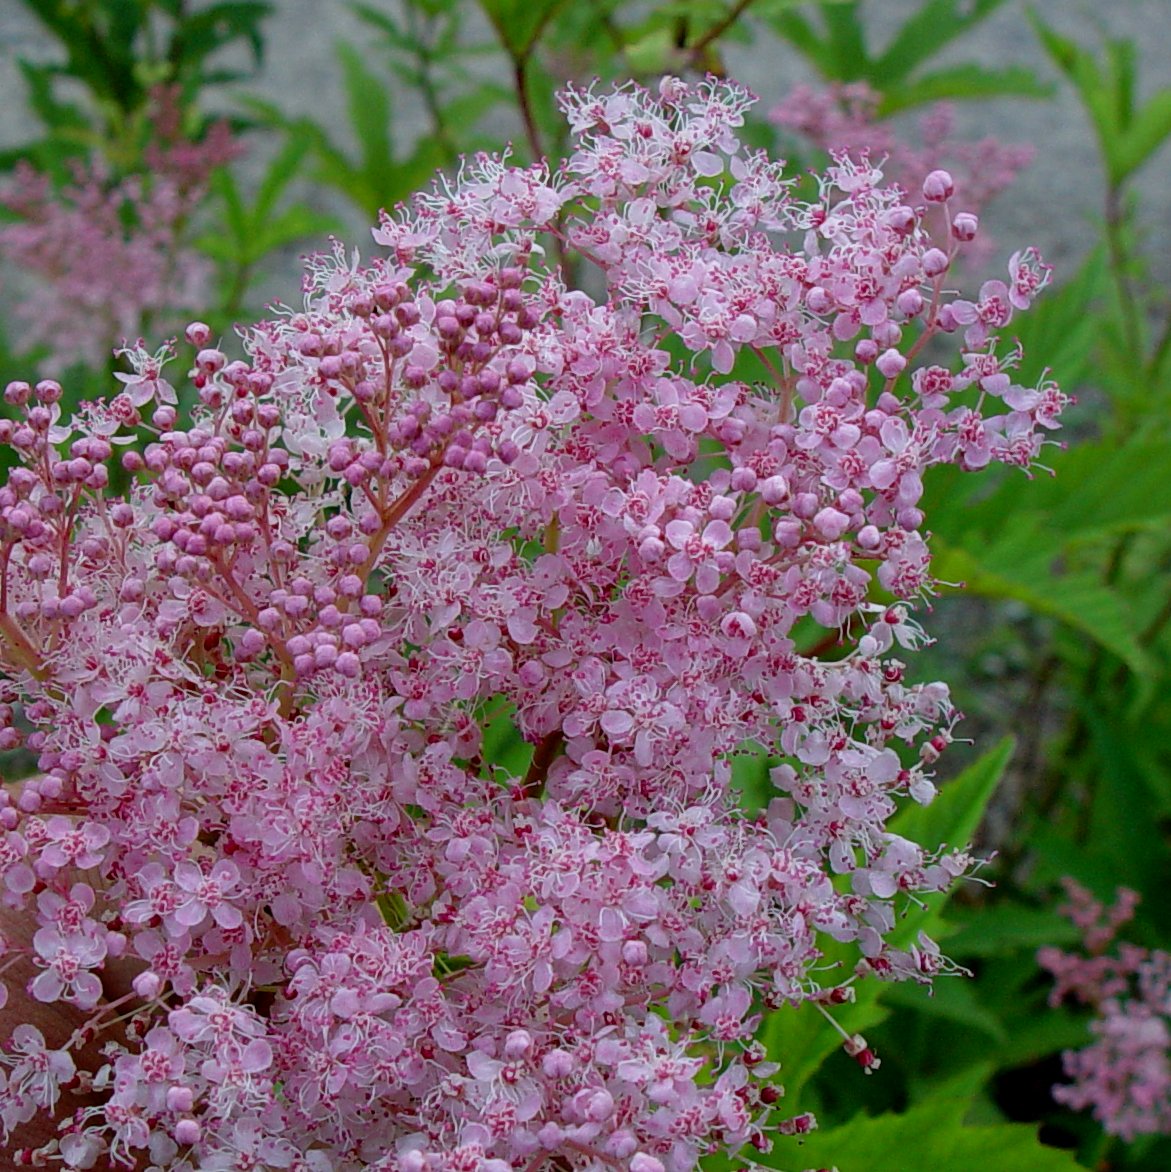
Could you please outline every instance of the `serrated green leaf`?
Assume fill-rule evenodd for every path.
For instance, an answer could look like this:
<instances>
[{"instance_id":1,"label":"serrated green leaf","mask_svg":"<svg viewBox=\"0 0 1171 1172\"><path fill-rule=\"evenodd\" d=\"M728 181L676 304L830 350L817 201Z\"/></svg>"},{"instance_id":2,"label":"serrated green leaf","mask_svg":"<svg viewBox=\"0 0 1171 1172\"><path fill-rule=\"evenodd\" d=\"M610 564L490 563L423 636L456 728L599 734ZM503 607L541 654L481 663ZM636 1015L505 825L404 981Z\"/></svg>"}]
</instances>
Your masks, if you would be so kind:
<instances>
[{"instance_id":1,"label":"serrated green leaf","mask_svg":"<svg viewBox=\"0 0 1171 1172\"><path fill-rule=\"evenodd\" d=\"M412 42L391 14L364 3L350 3L349 8L361 20L378 31L393 45L400 48L411 48Z\"/></svg>"},{"instance_id":2,"label":"serrated green leaf","mask_svg":"<svg viewBox=\"0 0 1171 1172\"><path fill-rule=\"evenodd\" d=\"M624 51L625 59L632 71L638 74L663 73L677 67L681 52L672 31L668 26L654 28L626 44Z\"/></svg>"},{"instance_id":3,"label":"serrated green leaf","mask_svg":"<svg viewBox=\"0 0 1171 1172\"><path fill-rule=\"evenodd\" d=\"M1159 886L1166 866L1166 841L1151 824L1156 801L1146 784L1144 774L1131 749L1126 733L1103 715L1095 696L1079 697L1082 718L1089 730L1097 764L1090 803L1088 827L1085 834L1087 852L1110 861L1115 871L1114 884L1124 884L1141 891L1153 891Z\"/></svg>"},{"instance_id":4,"label":"serrated green leaf","mask_svg":"<svg viewBox=\"0 0 1171 1172\"><path fill-rule=\"evenodd\" d=\"M1116 124L1124 132L1128 129L1134 112L1134 90L1137 70L1136 49L1132 41L1125 39L1114 39L1107 42L1106 49L1108 76L1110 80L1108 91L1114 102L1113 118Z\"/></svg>"},{"instance_id":5,"label":"serrated green leaf","mask_svg":"<svg viewBox=\"0 0 1171 1172\"><path fill-rule=\"evenodd\" d=\"M274 217L265 221L261 229L250 243L245 255L248 264L253 264L269 252L311 237L321 239L332 233L338 232L340 226L335 219L317 212L303 205L293 205Z\"/></svg>"},{"instance_id":6,"label":"serrated green leaf","mask_svg":"<svg viewBox=\"0 0 1171 1172\"><path fill-rule=\"evenodd\" d=\"M466 93L443 104L441 112L445 124L458 127L465 132L474 126L491 111L493 106L511 101L514 95L507 87L495 82L487 81L478 84Z\"/></svg>"},{"instance_id":7,"label":"serrated green leaf","mask_svg":"<svg viewBox=\"0 0 1171 1172\"><path fill-rule=\"evenodd\" d=\"M312 145L309 137L290 133L285 143L266 169L250 214L254 227L258 227L270 217L277 203L300 168Z\"/></svg>"},{"instance_id":8,"label":"serrated green leaf","mask_svg":"<svg viewBox=\"0 0 1171 1172\"><path fill-rule=\"evenodd\" d=\"M1066 535L1038 525L1036 517L1018 516L1004 526L998 539L977 549L959 548L935 536L933 570L941 581L962 582L970 592L994 599L1016 599L1039 613L1050 615L1082 632L1123 661L1140 676L1151 670L1149 657L1138 644L1133 618L1123 598L1091 572L1056 574Z\"/></svg>"},{"instance_id":9,"label":"serrated green leaf","mask_svg":"<svg viewBox=\"0 0 1171 1172\"><path fill-rule=\"evenodd\" d=\"M66 128L87 129L90 122L77 104L60 101L53 91L53 78L56 72L53 67L37 65L22 59L18 63L24 78L31 109L47 128L53 131L59 131Z\"/></svg>"},{"instance_id":10,"label":"serrated green leaf","mask_svg":"<svg viewBox=\"0 0 1171 1172\"><path fill-rule=\"evenodd\" d=\"M1168 129L1160 93L1154 100L1156 108L1136 138L1131 137L1136 123L1134 96L1136 71L1134 43L1121 39L1107 41L1105 68L1089 50L1062 36L1044 24L1034 12L1030 12L1030 19L1046 51L1057 66L1073 84L1094 125L1111 186L1118 187L1141 165L1167 136Z\"/></svg>"},{"instance_id":11,"label":"serrated green leaf","mask_svg":"<svg viewBox=\"0 0 1171 1172\"><path fill-rule=\"evenodd\" d=\"M764 10L760 13L778 35L787 41L811 63L823 77L831 77L830 53L813 26L799 11L788 11L788 4L783 10L773 13Z\"/></svg>"},{"instance_id":12,"label":"serrated green leaf","mask_svg":"<svg viewBox=\"0 0 1171 1172\"><path fill-rule=\"evenodd\" d=\"M535 747L522 739L515 722L515 705L503 702L503 697L494 697L485 703L488 708L499 708L484 725L480 755L486 767L491 771L500 770L509 777L518 778L525 776L533 757Z\"/></svg>"},{"instance_id":13,"label":"serrated green leaf","mask_svg":"<svg viewBox=\"0 0 1171 1172\"><path fill-rule=\"evenodd\" d=\"M235 262L239 254L239 248L232 238L213 232L209 232L201 236L194 241L195 247L206 256L213 260L223 264L230 264Z\"/></svg>"},{"instance_id":14,"label":"serrated green leaf","mask_svg":"<svg viewBox=\"0 0 1171 1172\"><path fill-rule=\"evenodd\" d=\"M223 47L236 41L244 41L250 46L254 64L259 65L263 61L264 41L260 26L262 21L272 14L273 6L265 0L230 0L184 15L172 38L169 55L171 59L189 68L196 68L207 58Z\"/></svg>"},{"instance_id":15,"label":"serrated green leaf","mask_svg":"<svg viewBox=\"0 0 1171 1172\"><path fill-rule=\"evenodd\" d=\"M861 1114L843 1126L812 1133L801 1141L780 1138L771 1154L753 1158L770 1167L792 1171L815 1167L836 1167L841 1172L916 1172L921 1169L945 1169L949 1172L1077 1172L1080 1168L1072 1153L1041 1145L1034 1127L1012 1124L967 1127L962 1123L968 1100L959 1095L954 1098L932 1097L904 1114L867 1117Z\"/></svg>"},{"instance_id":16,"label":"serrated green leaf","mask_svg":"<svg viewBox=\"0 0 1171 1172\"><path fill-rule=\"evenodd\" d=\"M228 230L237 246L242 244L249 238L250 218L246 210L236 180L227 169L220 168L213 173L209 186L211 192L223 201L225 220Z\"/></svg>"},{"instance_id":17,"label":"serrated green leaf","mask_svg":"<svg viewBox=\"0 0 1171 1172\"><path fill-rule=\"evenodd\" d=\"M845 81L869 79L873 72L874 66L869 56L859 0L824 8L822 14L835 78Z\"/></svg>"},{"instance_id":18,"label":"serrated green leaf","mask_svg":"<svg viewBox=\"0 0 1171 1172\"><path fill-rule=\"evenodd\" d=\"M1060 1007L1054 1008L1046 1006L1040 1011L1032 1014L1023 1020L1014 1020L1009 1031L1009 1037L996 1051L998 1064L1004 1069L1030 1065L1064 1050L1084 1047L1090 1040L1086 1019Z\"/></svg>"}]
</instances>

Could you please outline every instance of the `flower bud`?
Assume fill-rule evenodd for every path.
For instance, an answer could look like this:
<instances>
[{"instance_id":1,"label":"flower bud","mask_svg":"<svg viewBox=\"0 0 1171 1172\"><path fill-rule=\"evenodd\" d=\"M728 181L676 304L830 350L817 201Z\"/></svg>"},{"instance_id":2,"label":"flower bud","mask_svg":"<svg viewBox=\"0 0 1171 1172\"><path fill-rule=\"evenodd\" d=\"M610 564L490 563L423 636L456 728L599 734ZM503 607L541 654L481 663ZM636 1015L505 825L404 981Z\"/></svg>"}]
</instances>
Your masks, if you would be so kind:
<instances>
[{"instance_id":1,"label":"flower bud","mask_svg":"<svg viewBox=\"0 0 1171 1172\"><path fill-rule=\"evenodd\" d=\"M939 249L934 248L926 250L922 257L923 271L930 279L943 274L948 269L950 262L946 254Z\"/></svg>"},{"instance_id":2,"label":"flower bud","mask_svg":"<svg viewBox=\"0 0 1171 1172\"><path fill-rule=\"evenodd\" d=\"M963 242L970 241L976 236L979 224L978 218L974 213L960 212L953 218L951 231L954 238Z\"/></svg>"},{"instance_id":3,"label":"flower bud","mask_svg":"<svg viewBox=\"0 0 1171 1172\"><path fill-rule=\"evenodd\" d=\"M930 202L944 202L954 194L955 188L954 180L950 173L944 170L934 170L925 177L923 184L923 196Z\"/></svg>"}]
</instances>

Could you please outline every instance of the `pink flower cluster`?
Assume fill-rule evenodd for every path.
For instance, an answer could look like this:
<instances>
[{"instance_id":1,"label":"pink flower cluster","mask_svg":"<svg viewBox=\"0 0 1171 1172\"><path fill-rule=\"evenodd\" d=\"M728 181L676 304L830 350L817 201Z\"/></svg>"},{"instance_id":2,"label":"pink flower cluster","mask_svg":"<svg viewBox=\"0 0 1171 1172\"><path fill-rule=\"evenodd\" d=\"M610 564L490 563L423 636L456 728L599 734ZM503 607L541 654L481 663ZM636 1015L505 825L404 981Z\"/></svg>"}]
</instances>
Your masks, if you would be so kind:
<instances>
[{"instance_id":1,"label":"pink flower cluster","mask_svg":"<svg viewBox=\"0 0 1171 1172\"><path fill-rule=\"evenodd\" d=\"M1128 1141L1145 1134L1171 1134L1171 954L1122 942L1111 952L1117 933L1132 918L1140 897L1133 891L1120 889L1113 907L1104 906L1071 878L1063 881L1070 902L1063 910L1083 934L1082 953L1068 953L1052 947L1040 950L1037 961L1054 976L1056 982L1049 1001L1054 1006L1069 998L1095 1009L1097 1016L1089 1027L1096 1040L1084 1049L1064 1053L1064 1068L1072 1083L1054 1087L1054 1099L1078 1110L1089 1108L1107 1132Z\"/></svg>"},{"instance_id":2,"label":"pink flower cluster","mask_svg":"<svg viewBox=\"0 0 1171 1172\"><path fill-rule=\"evenodd\" d=\"M107 1057L92 1083L101 1100L65 1123L58 1146L65 1165L331 1172L537 1172L538 1168L689 1172L702 1155L809 1129L810 1115L774 1116L781 1090L754 1034L764 1011L847 1000L857 979L930 980L944 963L931 940L891 943L900 911L972 867L964 851L906 841L885 828L900 802L932 800L931 770L957 719L944 684L909 684L899 656L924 640L911 609L931 587L921 476L934 463L1030 465L1065 400L1054 386L1016 386L994 336L1046 281L1032 253L974 302L957 299L948 276L976 221L952 208L943 171L912 204L872 166L838 158L811 203L794 198L779 166L736 139L749 96L733 83L664 81L657 96L635 87L564 96L577 150L558 171L485 157L383 220L374 234L389 254L362 267L340 250L311 262L303 302L242 334L246 359L231 360L193 323L193 418L181 420L160 354L134 350L121 394L62 420L56 383L10 384L0 438L19 462L0 491L0 744L35 749L43 772L0 806L2 899L37 918L35 997L83 1007ZM75 1064L23 1035L9 1049L0 1113L6 1131L53 1102ZM774 756L772 801L746 815L731 784L734 757L755 744ZM550 257L559 245L595 264L604 297L566 288ZM117 966L132 974L129 992L100 994L93 979ZM131 488L114 496L109 468L118 444ZM927 205L940 207L949 232L933 240L922 226ZM853 953L848 966L826 968L829 941ZM867 1070L878 1061L862 1038L846 1046ZM520 734L510 751L493 749L501 723Z\"/></svg>"},{"instance_id":3,"label":"pink flower cluster","mask_svg":"<svg viewBox=\"0 0 1171 1172\"><path fill-rule=\"evenodd\" d=\"M58 374L77 361L101 368L108 362L112 340L166 327L207 300L212 266L188 242L187 224L206 194L210 171L240 153L225 124L217 124L202 143L191 142L180 132L174 94L164 88L156 93L153 114L154 139L146 151L146 171L117 177L98 159L76 165L73 183L56 191L49 176L26 164L19 165L10 184L0 192L0 204L17 218L0 228L0 256L8 267L21 350L43 345L49 351L43 365L46 374Z\"/></svg>"},{"instance_id":4,"label":"pink flower cluster","mask_svg":"<svg viewBox=\"0 0 1171 1172\"><path fill-rule=\"evenodd\" d=\"M936 103L919 119L917 143L911 143L892 120L878 117L881 96L865 82L837 83L819 89L804 84L796 87L768 113L771 121L800 135L823 151L842 151L881 160L886 176L909 191L917 191L930 171L945 166L955 177L957 197L968 211L978 212L1012 183L1033 158L1033 149L1027 145L1006 145L991 136L972 141L955 135L955 109L948 103ZM990 258L990 241L986 235L975 243L968 260L981 265Z\"/></svg>"}]
</instances>

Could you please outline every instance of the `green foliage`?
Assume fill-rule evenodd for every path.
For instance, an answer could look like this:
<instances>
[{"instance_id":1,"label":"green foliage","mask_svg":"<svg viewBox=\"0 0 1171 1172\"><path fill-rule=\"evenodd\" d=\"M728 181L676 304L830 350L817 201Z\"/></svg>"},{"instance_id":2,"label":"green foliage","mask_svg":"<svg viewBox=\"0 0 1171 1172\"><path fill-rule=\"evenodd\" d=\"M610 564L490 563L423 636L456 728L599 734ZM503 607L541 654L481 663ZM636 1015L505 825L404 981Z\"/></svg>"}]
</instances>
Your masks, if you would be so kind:
<instances>
[{"instance_id":1,"label":"green foliage","mask_svg":"<svg viewBox=\"0 0 1171 1172\"><path fill-rule=\"evenodd\" d=\"M508 54L515 59L525 59L533 50L544 29L566 0L479 0L480 6Z\"/></svg>"},{"instance_id":2,"label":"green foliage","mask_svg":"<svg viewBox=\"0 0 1171 1172\"><path fill-rule=\"evenodd\" d=\"M262 25L274 7L266 0L226 0L189 12L186 0L23 0L24 7L53 37L66 60L46 65L20 61L31 109L47 131L43 138L0 155L0 167L10 167L21 158L31 158L43 167L60 168L65 158L96 149L118 164L141 148L149 91L161 84L179 86L181 106L194 109L204 88L241 79L242 73L216 66L219 51L239 43L249 46L255 67L263 61ZM65 96L80 87L87 99L84 104Z\"/></svg>"},{"instance_id":3,"label":"green foliage","mask_svg":"<svg viewBox=\"0 0 1171 1172\"><path fill-rule=\"evenodd\" d=\"M226 169L220 168L212 177L211 192L218 204L219 222L197 242L203 252L217 262L220 273L220 312L212 315L226 325L241 310L250 283L260 262L271 253L310 237L321 238L338 228L333 218L320 214L304 203L284 200L290 185L297 176L310 145L306 138L291 134L265 171L255 195L250 201L235 176Z\"/></svg>"},{"instance_id":4,"label":"green foliage","mask_svg":"<svg viewBox=\"0 0 1171 1172\"><path fill-rule=\"evenodd\" d=\"M373 221L382 207L391 207L430 177L443 164L450 161L441 144L433 140L421 140L412 155L404 159L397 158L391 132L394 120L390 92L382 81L367 69L360 54L352 45L338 44L337 52L346 94L346 105L351 128L358 145L358 159L352 160L331 142L326 131L308 120L299 121L291 130L299 141L313 144L318 164L313 175L317 181L340 191L354 202Z\"/></svg>"},{"instance_id":5,"label":"green foliage","mask_svg":"<svg viewBox=\"0 0 1171 1172\"><path fill-rule=\"evenodd\" d=\"M875 53L868 47L862 0L848 1L817 7L819 22L790 5L764 7L762 14L769 25L799 51L827 81L865 82L883 96L878 114L883 117L900 110L946 98L982 98L1007 95L1031 97L1045 96L1049 91L1030 70L1018 66L995 71L967 63L923 72L925 66L955 40L978 25L1003 5L1004 0L928 0L903 23L884 50Z\"/></svg>"},{"instance_id":6,"label":"green foliage","mask_svg":"<svg viewBox=\"0 0 1171 1172\"><path fill-rule=\"evenodd\" d=\"M780 1139L772 1153L760 1159L766 1166L792 1172L818 1167L835 1167L842 1172L908 1172L926 1169L946 1169L951 1172L1071 1172L1079 1167L1071 1154L1040 1144L1033 1126L1001 1123L990 1126L965 1126L966 1097L941 1095L923 1101L913 1109L900 1115L886 1114L873 1119L862 1115L839 1127L817 1131L801 1140Z\"/></svg>"},{"instance_id":7,"label":"green foliage","mask_svg":"<svg viewBox=\"0 0 1171 1172\"><path fill-rule=\"evenodd\" d=\"M1171 135L1171 87L1159 90L1141 107L1136 102L1137 74L1137 51L1133 42L1116 38L1106 41L1102 60L1072 40L1060 35L1031 12L1031 19L1043 46L1056 66L1074 86L1093 123L1110 183L1118 187L1136 172Z\"/></svg>"}]
</instances>

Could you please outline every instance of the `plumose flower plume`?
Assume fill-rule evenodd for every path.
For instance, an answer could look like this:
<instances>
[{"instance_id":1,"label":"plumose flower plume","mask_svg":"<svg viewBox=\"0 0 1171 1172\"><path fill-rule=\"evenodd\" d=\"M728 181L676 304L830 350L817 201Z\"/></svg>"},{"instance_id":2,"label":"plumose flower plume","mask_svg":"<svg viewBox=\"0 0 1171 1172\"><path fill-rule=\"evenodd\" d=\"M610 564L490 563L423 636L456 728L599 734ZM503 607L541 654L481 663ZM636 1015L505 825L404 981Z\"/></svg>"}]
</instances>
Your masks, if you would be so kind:
<instances>
[{"instance_id":1,"label":"plumose flower plume","mask_svg":"<svg viewBox=\"0 0 1171 1172\"><path fill-rule=\"evenodd\" d=\"M1019 386L996 336L1047 282L1048 269L1028 250L970 301L948 286L954 258L979 229L938 170L913 194L887 185L871 162L837 156L811 201L796 198L781 166L736 138L751 97L734 83L664 81L656 95L635 87L563 95L576 149L559 169L482 156L378 225L383 255L362 265L339 248L310 262L303 303L241 333L244 359L229 360L200 322L190 325L190 388L167 381L171 350L132 346L121 393L64 417L57 383L9 384L0 440L15 462L0 495L0 745L33 749L41 771L0 805L0 883L7 906L36 919L31 945L8 953L33 965L32 997L80 1010L86 1026L59 1044L24 1026L7 1041L0 1120L12 1151L35 1113L62 1112L60 1134L40 1154L72 1167L329 1172L534 1172L557 1169L689 1172L704 1153L754 1147L814 1125L807 1112L781 1110L782 1075L753 1037L763 1012L846 1001L858 980L929 980L945 963L933 941L891 942L901 910L971 870L965 845L914 844L886 829L899 804L932 801L932 769L957 719L944 684L909 684L902 659L924 640L912 610L933 586L922 501L924 471L935 464L1031 466L1066 401L1055 385ZM775 758L768 804L746 813L731 783L733 759L751 747ZM570 253L597 271L600 297L567 287L555 258ZM826 941L851 950L850 965L826 966ZM862 1038L846 1047L867 1070L878 1060ZM101 1057L85 1070L78 1053L97 1038Z\"/></svg>"}]
</instances>

